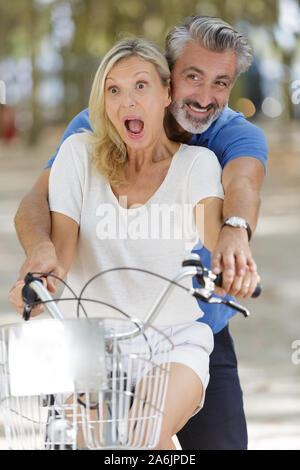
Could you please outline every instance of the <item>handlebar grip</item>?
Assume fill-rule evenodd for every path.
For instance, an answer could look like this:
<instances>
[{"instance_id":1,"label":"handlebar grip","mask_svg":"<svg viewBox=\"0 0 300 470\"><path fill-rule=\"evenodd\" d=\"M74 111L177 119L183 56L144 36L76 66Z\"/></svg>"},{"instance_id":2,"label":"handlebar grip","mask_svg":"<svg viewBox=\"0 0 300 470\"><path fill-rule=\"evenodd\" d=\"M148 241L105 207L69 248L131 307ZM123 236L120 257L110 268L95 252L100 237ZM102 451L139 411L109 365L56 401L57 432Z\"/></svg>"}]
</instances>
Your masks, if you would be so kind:
<instances>
[{"instance_id":1,"label":"handlebar grip","mask_svg":"<svg viewBox=\"0 0 300 470\"><path fill-rule=\"evenodd\" d=\"M22 297L25 303L25 304L31 304L38 301L39 299L38 295L36 293L29 285L30 282L34 280L42 281L40 278L34 277L29 273L28 273L25 278L25 284L23 288L22 289ZM25 321L29 320L32 308L32 307L27 308L27 305L26 305L23 314L23 317Z\"/></svg>"},{"instance_id":2,"label":"handlebar grip","mask_svg":"<svg viewBox=\"0 0 300 470\"><path fill-rule=\"evenodd\" d=\"M255 298L259 297L262 291L262 287L261 284L257 284L257 285L251 297L251 298ZM216 286L221 287L222 287L222 273L218 274L215 281L214 282Z\"/></svg>"}]
</instances>

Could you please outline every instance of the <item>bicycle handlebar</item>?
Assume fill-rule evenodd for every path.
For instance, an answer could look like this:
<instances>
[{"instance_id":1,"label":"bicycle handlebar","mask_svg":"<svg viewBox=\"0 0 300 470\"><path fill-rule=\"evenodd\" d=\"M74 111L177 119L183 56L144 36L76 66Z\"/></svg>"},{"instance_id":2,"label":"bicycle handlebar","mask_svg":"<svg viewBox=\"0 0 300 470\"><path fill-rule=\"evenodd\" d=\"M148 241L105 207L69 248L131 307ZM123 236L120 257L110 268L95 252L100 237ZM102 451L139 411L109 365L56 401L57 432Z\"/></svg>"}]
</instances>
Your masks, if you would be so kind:
<instances>
[{"instance_id":1,"label":"bicycle handlebar","mask_svg":"<svg viewBox=\"0 0 300 470\"><path fill-rule=\"evenodd\" d=\"M214 285L218 287L222 287L223 279L223 274L221 273L217 275L216 275L211 271L204 267L203 266L199 255L195 253L191 253L190 257L186 260L183 262L183 266L191 265L195 265L201 269L197 277L199 278L198 283L203 286L203 278L208 277L213 281ZM251 296L251 298L255 298L259 297L262 291L262 287L261 284L257 284L257 285L254 291Z\"/></svg>"},{"instance_id":2,"label":"bicycle handlebar","mask_svg":"<svg viewBox=\"0 0 300 470\"><path fill-rule=\"evenodd\" d=\"M173 279L168 279L155 273L148 271L143 271L170 282L161 293L154 303L142 324L144 329L147 328L158 314L171 291L176 286L181 287L191 295L200 300L207 303L221 303L240 312L246 317L250 315L249 311L244 307L231 300L213 296L214 289L216 285L220 285L222 279L220 275L217 275L203 266L199 255L195 253L191 253L189 257L182 262L182 267L176 274ZM28 273L25 278L25 285L22 291L23 298L26 304L24 309L23 316L24 320L29 320L31 311L34 306L39 303L45 303L49 312L54 319L64 320L63 316L57 307L55 301L44 286L43 283L39 277L35 277L32 273ZM201 287L189 289L178 282L185 277L195 277ZM120 338L124 339L133 336L141 331L140 323L141 322L128 316L131 321L136 324L136 329L125 335L120 334ZM258 285L255 292L251 297L257 297L261 292L261 286ZM121 269L128 269L142 271L139 268L114 268L114 270ZM74 300L92 300L74 297ZM42 273L38 274L47 276L50 274Z\"/></svg>"},{"instance_id":3,"label":"bicycle handlebar","mask_svg":"<svg viewBox=\"0 0 300 470\"><path fill-rule=\"evenodd\" d=\"M25 307L23 313L23 318L25 321L29 320L30 316L33 306L41 300L44 302L49 302L46 307L49 309L52 316L57 319L63 320L64 318L59 310L56 305L48 291L44 286L42 281L39 277L35 277L32 273L27 273L24 280L25 284L22 290L22 296L25 303Z\"/></svg>"},{"instance_id":4,"label":"bicycle handlebar","mask_svg":"<svg viewBox=\"0 0 300 470\"><path fill-rule=\"evenodd\" d=\"M251 298L255 298L259 297L262 291L262 288L260 284L257 284L257 285L254 291L251 296ZM221 273L219 274L218 274L215 281L215 285L218 287L222 287L223 280L222 275L222 273Z\"/></svg>"}]
</instances>

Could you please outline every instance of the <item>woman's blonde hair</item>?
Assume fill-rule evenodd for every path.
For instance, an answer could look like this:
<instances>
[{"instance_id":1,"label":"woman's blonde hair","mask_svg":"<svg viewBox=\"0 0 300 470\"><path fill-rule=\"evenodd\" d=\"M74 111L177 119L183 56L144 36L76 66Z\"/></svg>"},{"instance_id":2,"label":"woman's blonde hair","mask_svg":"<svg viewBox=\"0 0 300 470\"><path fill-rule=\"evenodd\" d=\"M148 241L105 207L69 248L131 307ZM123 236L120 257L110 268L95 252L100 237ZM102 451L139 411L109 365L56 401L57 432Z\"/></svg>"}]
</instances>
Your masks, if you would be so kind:
<instances>
[{"instance_id":1,"label":"woman's blonde hair","mask_svg":"<svg viewBox=\"0 0 300 470\"><path fill-rule=\"evenodd\" d=\"M163 85L168 86L170 75L168 64L166 59L157 47L149 41L142 38L130 38L121 41L115 45L110 50L104 57L96 73L91 90L89 102L89 115L92 131L85 131L89 136L91 144L92 157L95 168L103 176L112 184L117 185L125 182L125 164L127 160L127 150L125 145L115 128L108 118L105 107L105 82L108 74L116 63L123 59L135 56L152 63L155 66Z\"/></svg>"}]
</instances>

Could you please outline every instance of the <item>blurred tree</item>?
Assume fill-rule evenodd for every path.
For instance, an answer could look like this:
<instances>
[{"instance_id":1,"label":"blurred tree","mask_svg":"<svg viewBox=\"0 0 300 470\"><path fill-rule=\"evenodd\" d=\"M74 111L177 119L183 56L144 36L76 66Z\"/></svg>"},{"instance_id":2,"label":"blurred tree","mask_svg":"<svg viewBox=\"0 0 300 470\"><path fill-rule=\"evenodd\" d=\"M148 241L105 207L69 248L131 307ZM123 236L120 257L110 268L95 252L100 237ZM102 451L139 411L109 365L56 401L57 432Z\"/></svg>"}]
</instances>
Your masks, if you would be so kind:
<instances>
[{"instance_id":1,"label":"blurred tree","mask_svg":"<svg viewBox=\"0 0 300 470\"><path fill-rule=\"evenodd\" d=\"M67 122L88 104L88 96L94 73L103 55L115 41L125 36L134 35L146 37L154 41L163 49L165 36L171 27L190 15L202 15L219 16L243 32L247 30L247 25L262 26L272 35L278 20L278 0L220 0L142 0L69 0L14 0L13 2L0 2L0 62L6 56L31 58L33 87L32 94L32 104L33 126L30 133L31 142L36 138L47 113L41 111L39 101L39 86L43 77L37 65L37 59L42 43L46 37L50 38L57 55L61 58L62 64L59 70L51 71L62 80L64 91L64 101L52 116ZM246 95L245 88L247 80L241 77L235 86L230 99L233 106L239 97ZM282 60L289 67L293 58L292 53L286 54L276 42L276 48L282 55ZM60 18L60 43L55 42L55 32ZM70 33L70 22L74 27ZM69 26L64 29L67 19ZM65 14L67 6L70 13ZM49 103L53 108L53 103Z\"/></svg>"},{"instance_id":2,"label":"blurred tree","mask_svg":"<svg viewBox=\"0 0 300 470\"><path fill-rule=\"evenodd\" d=\"M81 91L75 105L69 107L70 115L74 114L74 108L82 109L87 103L89 89L93 74L100 59L109 47L117 40L125 36L134 35L146 37L154 41L163 49L166 34L173 25L179 23L187 16L200 14L218 16L234 25L243 23L273 25L277 20L278 11L277 6L277 0L239 0L215 0L211 1L179 0L142 0L121 0L100 1L96 0L72 0L73 18L76 26L72 48L69 52L76 58L76 87ZM231 102L235 103L240 95L246 92L243 88L243 78L236 83L232 96ZM67 54L64 61L68 62Z\"/></svg>"},{"instance_id":3,"label":"blurred tree","mask_svg":"<svg viewBox=\"0 0 300 470\"><path fill-rule=\"evenodd\" d=\"M37 9L33 0L15 0L12 2L0 2L0 29L1 33L0 44L0 61L4 58L11 57L15 59L26 57L30 59L32 70L32 95L30 104L32 116L32 121L34 125L30 128L28 136L31 143L35 142L38 136L41 123L38 110L38 74L36 64L36 57L40 42L50 28L49 19L49 8Z\"/></svg>"},{"instance_id":4,"label":"blurred tree","mask_svg":"<svg viewBox=\"0 0 300 470\"><path fill-rule=\"evenodd\" d=\"M275 28L272 29L272 38L274 46L279 53L281 62L283 66L283 71L282 84L284 108L283 117L286 121L290 121L294 116L294 106L291 98L292 72L292 68L298 52L298 47L300 47L300 0L289 0L287 1L279 0L280 13L278 22ZM286 10L288 10L288 15L286 15Z\"/></svg>"}]
</instances>

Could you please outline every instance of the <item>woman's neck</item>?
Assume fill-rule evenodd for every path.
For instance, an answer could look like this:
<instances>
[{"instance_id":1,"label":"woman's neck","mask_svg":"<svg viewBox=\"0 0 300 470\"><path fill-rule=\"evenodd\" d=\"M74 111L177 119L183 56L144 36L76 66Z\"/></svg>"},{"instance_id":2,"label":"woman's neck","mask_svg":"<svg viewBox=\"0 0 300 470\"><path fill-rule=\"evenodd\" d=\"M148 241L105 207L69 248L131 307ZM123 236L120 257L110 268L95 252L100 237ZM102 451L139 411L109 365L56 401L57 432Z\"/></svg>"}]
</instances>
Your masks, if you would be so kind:
<instances>
[{"instance_id":1,"label":"woman's neck","mask_svg":"<svg viewBox=\"0 0 300 470\"><path fill-rule=\"evenodd\" d=\"M164 135L159 141L154 143L150 146L145 148L140 149L127 147L128 159L128 165L131 169L135 169L136 172L142 171L146 167L148 167L156 163L169 158L173 156L177 151L180 145L180 144L169 139Z\"/></svg>"}]
</instances>

